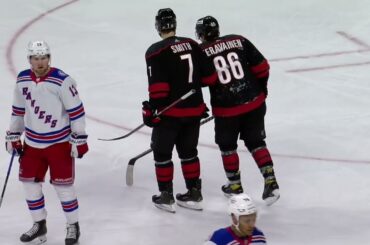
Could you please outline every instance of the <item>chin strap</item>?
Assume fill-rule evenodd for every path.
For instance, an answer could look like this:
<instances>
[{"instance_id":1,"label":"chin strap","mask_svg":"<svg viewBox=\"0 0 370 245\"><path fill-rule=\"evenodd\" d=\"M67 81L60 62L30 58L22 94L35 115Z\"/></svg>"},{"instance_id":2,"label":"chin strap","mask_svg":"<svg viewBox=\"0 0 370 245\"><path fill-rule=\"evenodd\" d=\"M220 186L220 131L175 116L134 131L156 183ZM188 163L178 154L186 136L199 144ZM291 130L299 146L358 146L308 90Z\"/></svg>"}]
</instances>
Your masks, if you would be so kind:
<instances>
[{"instance_id":1,"label":"chin strap","mask_svg":"<svg viewBox=\"0 0 370 245\"><path fill-rule=\"evenodd\" d=\"M232 226L241 234L242 233L239 228L239 216L238 216L234 214L233 215L237 221L236 225L234 222L234 219L232 219L233 223L232 221Z\"/></svg>"},{"instance_id":2,"label":"chin strap","mask_svg":"<svg viewBox=\"0 0 370 245\"><path fill-rule=\"evenodd\" d=\"M238 225L239 227L239 222L235 225L234 222L232 225L241 235L242 233L239 228Z\"/></svg>"}]
</instances>

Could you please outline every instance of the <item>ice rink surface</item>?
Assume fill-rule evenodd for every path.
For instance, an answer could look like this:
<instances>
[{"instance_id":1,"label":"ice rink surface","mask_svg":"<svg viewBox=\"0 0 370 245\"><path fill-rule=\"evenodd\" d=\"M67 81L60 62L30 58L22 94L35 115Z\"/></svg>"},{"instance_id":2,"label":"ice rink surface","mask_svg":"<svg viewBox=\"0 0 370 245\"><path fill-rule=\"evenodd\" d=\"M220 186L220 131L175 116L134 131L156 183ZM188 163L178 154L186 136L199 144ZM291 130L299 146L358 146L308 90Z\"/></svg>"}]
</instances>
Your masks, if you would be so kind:
<instances>
[{"instance_id":1,"label":"ice rink surface","mask_svg":"<svg viewBox=\"0 0 370 245\"><path fill-rule=\"evenodd\" d=\"M151 204L151 195L157 193L152 156L148 155L138 161L135 167L134 187L126 187L124 177L128 160L150 146L150 129L146 128L121 141L103 142L96 139L120 136L141 123L141 101L147 99L147 83L144 54L149 45L160 39L154 28L154 16L159 8L172 7L177 15L178 25L177 35L194 37L195 20L206 15L212 15L219 20L221 34L240 34L250 39L269 60L271 67L269 83L268 112L266 119L267 143L272 154L281 191L281 199L271 207L266 207L262 200L263 180L253 160L240 141L239 145L242 179L246 192L255 200L259 210L258 227L263 230L270 245L326 245L369 244L370 238L370 80L370 20L369 15L370 1L366 0L248 1L242 0L164 1L77 0L73 1L23 0L0 0L0 56L1 78L0 127L4 136L9 123L15 77L18 72L29 67L26 57L26 46L29 40L44 39L50 44L52 52L52 66L60 68L77 80L79 91L87 113L90 152L76 164L76 184L80 205L81 245L121 244L186 245L200 244L216 229L231 224L226 212L226 199L219 188L226 182L219 151L214 143L213 121L201 128L199 152L203 181L204 211L198 212L177 208L177 214L164 213ZM32 223L23 195L22 184L17 180L18 166L15 160L0 214L0 245L20 244L19 235L30 228ZM51 185L45 183L46 207L48 211L48 245L64 244L65 221L61 206ZM174 153L175 169L174 193L186 191L178 158ZM3 149L0 153L0 183L2 189L10 157ZM203 90L208 103L208 89ZM4 145L4 137L0 137L0 145Z\"/></svg>"}]
</instances>

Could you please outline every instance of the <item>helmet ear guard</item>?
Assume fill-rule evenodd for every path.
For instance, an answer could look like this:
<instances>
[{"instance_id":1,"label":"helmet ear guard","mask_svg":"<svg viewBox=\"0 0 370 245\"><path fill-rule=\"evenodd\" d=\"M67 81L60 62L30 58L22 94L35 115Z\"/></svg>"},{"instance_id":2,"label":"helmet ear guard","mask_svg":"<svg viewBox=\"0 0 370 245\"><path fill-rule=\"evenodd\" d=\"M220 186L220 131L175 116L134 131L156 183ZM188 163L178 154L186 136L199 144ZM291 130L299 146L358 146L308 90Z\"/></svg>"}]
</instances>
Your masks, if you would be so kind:
<instances>
[{"instance_id":1,"label":"helmet ear guard","mask_svg":"<svg viewBox=\"0 0 370 245\"><path fill-rule=\"evenodd\" d=\"M218 22L214 17L210 16L205 16L207 17L200 18L196 23L196 25L195 29L197 39L203 39L207 41L211 41L219 37L220 33L219 32L219 26Z\"/></svg>"},{"instance_id":2,"label":"helmet ear guard","mask_svg":"<svg viewBox=\"0 0 370 245\"><path fill-rule=\"evenodd\" d=\"M155 18L155 27L158 32L164 32L175 31L177 25L176 16L172 9L170 8L166 8L162 9L159 9L157 14Z\"/></svg>"}]
</instances>

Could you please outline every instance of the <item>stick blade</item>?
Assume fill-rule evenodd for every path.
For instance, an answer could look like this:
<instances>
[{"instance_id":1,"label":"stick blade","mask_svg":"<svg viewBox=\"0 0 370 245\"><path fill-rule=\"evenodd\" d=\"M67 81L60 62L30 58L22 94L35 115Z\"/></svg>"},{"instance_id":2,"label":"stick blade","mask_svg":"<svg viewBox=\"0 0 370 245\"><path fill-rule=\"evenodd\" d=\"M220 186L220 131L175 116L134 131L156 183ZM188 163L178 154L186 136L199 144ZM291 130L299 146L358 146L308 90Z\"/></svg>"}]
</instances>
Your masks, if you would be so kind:
<instances>
[{"instance_id":1,"label":"stick blade","mask_svg":"<svg viewBox=\"0 0 370 245\"><path fill-rule=\"evenodd\" d=\"M131 159L129 161L126 172L126 182L127 186L132 186L133 184L133 175L135 162L142 157L146 155L151 152L152 152L152 150L151 148L143 152Z\"/></svg>"},{"instance_id":2,"label":"stick blade","mask_svg":"<svg viewBox=\"0 0 370 245\"><path fill-rule=\"evenodd\" d=\"M132 164L128 164L126 172L126 185L128 186L132 186L133 184L133 177L134 165Z\"/></svg>"}]
</instances>

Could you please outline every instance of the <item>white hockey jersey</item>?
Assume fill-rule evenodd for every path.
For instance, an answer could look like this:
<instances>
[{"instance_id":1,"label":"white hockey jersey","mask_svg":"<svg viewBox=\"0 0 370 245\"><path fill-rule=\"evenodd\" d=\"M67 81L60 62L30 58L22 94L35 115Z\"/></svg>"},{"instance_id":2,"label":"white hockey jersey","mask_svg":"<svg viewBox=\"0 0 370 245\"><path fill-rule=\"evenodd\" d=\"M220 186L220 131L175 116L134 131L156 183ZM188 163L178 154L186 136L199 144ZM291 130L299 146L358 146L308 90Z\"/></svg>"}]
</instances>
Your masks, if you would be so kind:
<instances>
[{"instance_id":1,"label":"white hockey jersey","mask_svg":"<svg viewBox=\"0 0 370 245\"><path fill-rule=\"evenodd\" d=\"M20 72L17 78L17 82L15 87L13 100L11 121L9 130L12 132L25 132L25 143L36 148L45 148L53 144L69 141L70 132L75 132L79 134L85 134L85 114L83 105L79 97L76 87L76 82L68 75L59 69L52 67L46 76L38 78L35 75L30 69Z\"/></svg>"}]
</instances>

